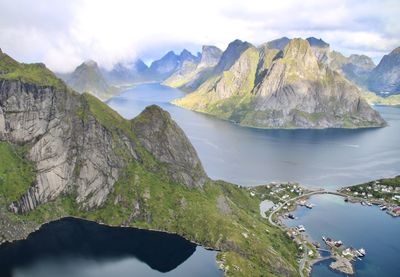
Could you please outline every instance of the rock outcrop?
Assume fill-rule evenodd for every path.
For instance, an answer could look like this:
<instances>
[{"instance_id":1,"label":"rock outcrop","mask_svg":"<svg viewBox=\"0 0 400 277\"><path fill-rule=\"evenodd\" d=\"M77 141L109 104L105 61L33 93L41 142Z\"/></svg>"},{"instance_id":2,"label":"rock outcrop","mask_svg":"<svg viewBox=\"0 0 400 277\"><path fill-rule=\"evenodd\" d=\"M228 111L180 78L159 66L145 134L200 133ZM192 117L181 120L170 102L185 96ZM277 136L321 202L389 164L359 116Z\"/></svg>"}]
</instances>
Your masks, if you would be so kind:
<instances>
[{"instance_id":1,"label":"rock outcrop","mask_svg":"<svg viewBox=\"0 0 400 277\"><path fill-rule=\"evenodd\" d=\"M383 94L383 95L400 94L400 46L388 54L384 56L376 68L374 68L369 76L368 81L368 88L372 91Z\"/></svg>"},{"instance_id":2,"label":"rock outcrop","mask_svg":"<svg viewBox=\"0 0 400 277\"><path fill-rule=\"evenodd\" d=\"M367 103L362 97L359 89L339 74L325 65L321 58L307 40L299 39L292 39L283 50L269 48L267 44L257 49L250 44L234 41L223 54L219 63L215 68L213 74L192 93L181 99L173 102L177 105L198 111L215 115L221 118L233 121L243 125L264 128L351 128L384 126L386 122ZM326 45L319 40L311 40L316 47L326 49Z\"/></svg>"},{"instance_id":3,"label":"rock outcrop","mask_svg":"<svg viewBox=\"0 0 400 277\"><path fill-rule=\"evenodd\" d=\"M35 181L29 189L21 198L10 205L10 210L17 213L24 213L32 210L39 205L55 199L61 195L71 195L83 209L93 209L103 204L127 165L133 161L144 163L146 151L159 163L169 169L171 180L189 187L202 187L207 178L195 151L183 133L166 112L157 107L153 107L147 110L132 122L125 120L96 98L88 94L81 95L71 90L53 75L54 82L59 82L57 86L39 84L35 81L23 82L18 75L0 73L0 139L27 146L28 150L27 158L35 163L37 172ZM7 68L6 62L12 61L14 74L28 74L32 71L26 71L25 65L19 64L7 56L6 59L0 59L0 68ZM39 69L36 74L41 77L47 69ZM154 136L146 140L146 135ZM135 134L136 129L138 133L138 139Z\"/></svg>"},{"instance_id":4,"label":"rock outcrop","mask_svg":"<svg viewBox=\"0 0 400 277\"><path fill-rule=\"evenodd\" d=\"M185 184L190 187L202 187L207 179L205 172L195 150L182 130L172 119L168 113L157 106L153 105L148 107L138 116L132 122L132 127L134 132L144 148L152 154L159 161L167 164L168 171L175 181Z\"/></svg>"}]
</instances>

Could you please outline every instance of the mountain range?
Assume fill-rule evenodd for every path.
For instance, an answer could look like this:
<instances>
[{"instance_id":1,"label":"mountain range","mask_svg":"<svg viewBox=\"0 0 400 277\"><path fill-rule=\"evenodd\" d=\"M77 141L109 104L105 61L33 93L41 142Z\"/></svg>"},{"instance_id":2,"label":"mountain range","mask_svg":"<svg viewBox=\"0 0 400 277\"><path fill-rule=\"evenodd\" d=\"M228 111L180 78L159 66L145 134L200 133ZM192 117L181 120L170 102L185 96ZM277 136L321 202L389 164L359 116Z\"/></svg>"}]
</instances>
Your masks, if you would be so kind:
<instances>
[{"instance_id":1,"label":"mountain range","mask_svg":"<svg viewBox=\"0 0 400 277\"><path fill-rule=\"evenodd\" d=\"M223 53L220 60L206 79L186 97L173 101L176 105L193 110L214 115L220 118L229 120L245 126L264 128L326 128L331 127L340 128L378 127L386 124L377 112L372 109L364 99L361 90L341 74L330 67L329 45L321 40L310 38L306 40L282 38L262 45L258 48L249 43L238 40L233 41Z\"/></svg>"},{"instance_id":2,"label":"mountain range","mask_svg":"<svg viewBox=\"0 0 400 277\"><path fill-rule=\"evenodd\" d=\"M76 93L42 64L22 64L0 51L0 243L25 238L45 223L69 216L82 218L113 226L136 227L179 234L189 240L220 251L217 258L223 264L226 276L298 276L296 256L299 252L298 247L282 230L269 224L259 213L260 198L252 196L248 189L221 181L213 181L206 174L194 148L182 130L172 119L168 113L157 106L150 106L134 119L126 120L97 98L87 93Z\"/></svg>"}]
</instances>

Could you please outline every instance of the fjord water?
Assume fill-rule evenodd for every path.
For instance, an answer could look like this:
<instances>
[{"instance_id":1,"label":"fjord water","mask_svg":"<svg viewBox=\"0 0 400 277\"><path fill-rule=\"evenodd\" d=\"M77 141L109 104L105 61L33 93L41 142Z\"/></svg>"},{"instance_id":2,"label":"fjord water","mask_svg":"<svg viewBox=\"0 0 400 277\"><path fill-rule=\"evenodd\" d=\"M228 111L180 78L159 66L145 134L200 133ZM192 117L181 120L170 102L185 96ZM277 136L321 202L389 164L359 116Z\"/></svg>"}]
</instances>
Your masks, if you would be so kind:
<instances>
[{"instance_id":1,"label":"fjord water","mask_svg":"<svg viewBox=\"0 0 400 277\"><path fill-rule=\"evenodd\" d=\"M342 197L331 195L319 195L311 197L309 201L316 205L312 210L300 206L293 214L299 219L293 220L288 219L283 222L289 226L304 225L308 233L312 240L317 241L325 248L325 244L322 240L322 236L326 236L338 240L342 240L345 245L357 248L365 248L368 254L360 261L356 261L355 266L356 276L369 277L381 276L390 277L395 277L399 276L400 270L399 255L400 251L400 223L399 218L392 217L382 211L376 206L363 206L358 203L346 203ZM329 261L320 263L313 268L312 277L334 277L343 275L332 271L328 267Z\"/></svg>"},{"instance_id":2,"label":"fjord water","mask_svg":"<svg viewBox=\"0 0 400 277\"><path fill-rule=\"evenodd\" d=\"M128 119L135 117L148 105L156 104L169 111L172 117L180 125L194 145L209 176L216 179L222 179L246 186L266 183L272 181L296 181L306 186L319 187L334 190L345 185L349 185L400 174L400 108L384 107L375 107L387 122L389 127L352 130L346 129L304 130L264 130L241 127L229 122L217 119L207 115L186 110L170 104L171 100L182 97L184 92L157 84L148 84L135 87L108 101L110 106ZM398 260L400 249L400 218L393 218L382 212L376 207L365 207L358 204L345 204L342 197L329 196L315 196L310 200L318 206L311 210L300 209L296 213L299 219L288 224L303 224L313 240L320 240L322 234L343 240L347 245L366 248L367 254L363 261L356 263L356 276L397 276L400 271ZM328 269L328 262L323 262L314 267L312 277L342 276Z\"/></svg>"},{"instance_id":3,"label":"fjord water","mask_svg":"<svg viewBox=\"0 0 400 277\"><path fill-rule=\"evenodd\" d=\"M265 130L242 127L207 115L186 110L170 104L171 100L185 96L184 92L158 84L145 84L129 89L120 95L109 100L107 104L126 118L131 119L141 112L147 105L156 104L169 111L172 117L183 129L195 147L206 170L210 177L216 179L222 179L246 186L266 183L272 181L296 181L306 186L334 189L340 187L398 174L400 170L400 145L399 141L400 127L400 108L376 107L390 126L383 128L357 129L291 130Z\"/></svg>"},{"instance_id":4,"label":"fjord water","mask_svg":"<svg viewBox=\"0 0 400 277\"><path fill-rule=\"evenodd\" d=\"M0 245L0 276L5 277L11 276L16 277L22 276L37 277L73 277L143 276L222 276L222 272L218 270L215 260L217 252L206 250L176 235L159 232L127 228L120 228L110 227L87 221L71 218L67 218L41 226L38 232L33 233L25 240Z\"/></svg>"}]
</instances>

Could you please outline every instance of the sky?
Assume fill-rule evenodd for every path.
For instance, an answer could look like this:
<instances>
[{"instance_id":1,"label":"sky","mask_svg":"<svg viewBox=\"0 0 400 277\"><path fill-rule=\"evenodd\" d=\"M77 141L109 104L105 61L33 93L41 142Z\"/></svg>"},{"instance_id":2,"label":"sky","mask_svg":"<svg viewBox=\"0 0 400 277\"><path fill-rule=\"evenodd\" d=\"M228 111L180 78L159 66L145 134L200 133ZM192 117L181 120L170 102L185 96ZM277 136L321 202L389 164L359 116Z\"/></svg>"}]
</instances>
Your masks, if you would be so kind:
<instances>
[{"instance_id":1,"label":"sky","mask_svg":"<svg viewBox=\"0 0 400 277\"><path fill-rule=\"evenodd\" d=\"M0 49L22 62L43 62L51 69L58 72L66 72L71 71L84 60L93 59L106 68L110 68L119 61L128 62L140 57L148 63L171 50L178 52L185 48L195 53L201 50L201 45L215 45L224 50L231 41L240 39L257 45L267 41L285 36L290 38L314 36L328 42L332 49L348 55L355 53L369 55L377 62L386 54L400 45L400 0L258 0L110 0L0 0Z\"/></svg>"}]
</instances>

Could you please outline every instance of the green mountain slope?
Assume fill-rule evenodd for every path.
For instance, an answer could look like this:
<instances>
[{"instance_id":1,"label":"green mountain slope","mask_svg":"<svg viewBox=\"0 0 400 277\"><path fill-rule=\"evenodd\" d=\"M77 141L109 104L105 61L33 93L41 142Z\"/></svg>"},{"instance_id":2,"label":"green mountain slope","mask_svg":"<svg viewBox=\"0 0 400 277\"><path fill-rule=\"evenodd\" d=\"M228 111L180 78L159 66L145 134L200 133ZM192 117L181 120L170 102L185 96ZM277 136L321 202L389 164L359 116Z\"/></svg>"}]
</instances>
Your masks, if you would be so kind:
<instances>
[{"instance_id":1,"label":"green mountain slope","mask_svg":"<svg viewBox=\"0 0 400 277\"><path fill-rule=\"evenodd\" d=\"M46 222L67 216L76 216L115 226L130 226L176 233L195 242L222 251L218 256L224 263L227 276L298 276L296 257L298 253L296 245L279 229L269 225L259 214L260 198L251 196L248 190L222 181L212 181L206 175L194 149L183 132L165 111L156 106L147 107L136 119L126 120L102 102L89 94L79 94L70 90L48 70L43 67L33 74L22 65L7 58L0 66L5 73L0 74L0 183L0 242L22 239ZM17 77L9 77L13 67L21 69ZM43 81L42 76L47 76L49 82Z\"/></svg>"},{"instance_id":2,"label":"green mountain slope","mask_svg":"<svg viewBox=\"0 0 400 277\"><path fill-rule=\"evenodd\" d=\"M181 99L172 102L179 106L193 110L214 115L220 118L233 121L245 126L264 128L355 128L384 126L385 122L376 111L371 108L363 98L360 90L338 73L331 69L322 62L307 40L299 39L292 39L285 47L283 51L269 48L267 43L258 49L249 44L236 41L230 45L223 55L220 62L216 67L221 70L216 71L193 92ZM228 52L236 55L227 55ZM228 56L232 58L224 60Z\"/></svg>"}]
</instances>

